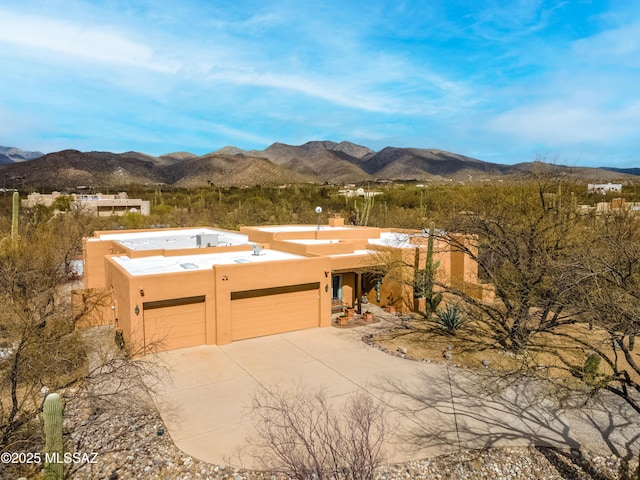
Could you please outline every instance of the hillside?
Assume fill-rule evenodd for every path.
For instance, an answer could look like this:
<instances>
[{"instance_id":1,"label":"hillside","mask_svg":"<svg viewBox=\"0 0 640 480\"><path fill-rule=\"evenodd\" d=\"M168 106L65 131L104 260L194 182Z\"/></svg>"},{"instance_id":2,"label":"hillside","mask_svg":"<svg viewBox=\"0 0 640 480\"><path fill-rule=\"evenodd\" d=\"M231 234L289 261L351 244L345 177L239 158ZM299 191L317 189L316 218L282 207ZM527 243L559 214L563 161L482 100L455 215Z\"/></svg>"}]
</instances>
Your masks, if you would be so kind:
<instances>
[{"instance_id":1,"label":"hillside","mask_svg":"<svg viewBox=\"0 0 640 480\"><path fill-rule=\"evenodd\" d=\"M17 148L11 147L4 147L0 146L0 164L8 164L25 161L31 160L35 159L44 155L44 153L36 151L25 151Z\"/></svg>"},{"instance_id":2,"label":"hillside","mask_svg":"<svg viewBox=\"0 0 640 480\"><path fill-rule=\"evenodd\" d=\"M60 189L73 188L80 185L106 186L113 185L124 185L130 183L154 183L163 181L155 164L152 157L132 152L117 154L106 152L80 152L76 150L64 150L64 151L48 154L33 160L3 166L0 170L0 183L4 186L26 188L48 187Z\"/></svg>"},{"instance_id":3,"label":"hillside","mask_svg":"<svg viewBox=\"0 0 640 480\"><path fill-rule=\"evenodd\" d=\"M607 170L618 173L622 173L636 176L640 176L640 168L625 168L605 167L598 167L603 170Z\"/></svg>"},{"instance_id":4,"label":"hillside","mask_svg":"<svg viewBox=\"0 0 640 480\"><path fill-rule=\"evenodd\" d=\"M486 162L456 154L439 150L425 149L387 147L379 152L359 162L362 168L367 172L380 178L397 179L422 179L432 177L462 181L468 180L470 175L478 180L509 174L510 167Z\"/></svg>"},{"instance_id":5,"label":"hillside","mask_svg":"<svg viewBox=\"0 0 640 480\"><path fill-rule=\"evenodd\" d=\"M315 180L312 176L306 176L282 167L262 158L247 157L243 155L229 155L214 153L199 157L187 159L178 164L173 164L163 169L163 177L167 183L180 187L194 187L211 185L230 186L253 185L257 184L274 185L285 183L301 183Z\"/></svg>"},{"instance_id":6,"label":"hillside","mask_svg":"<svg viewBox=\"0 0 640 480\"><path fill-rule=\"evenodd\" d=\"M123 186L132 183L147 185L164 184L182 187L247 185L260 184L269 185L306 182L325 183L353 183L376 179L439 182L469 182L496 179L526 179L539 174L542 170L555 176L559 175L586 182L621 182L634 181L633 169L622 170L559 166L533 162L510 165L491 163L454 153L432 149L386 147L378 152L350 142L312 141L298 146L276 143L261 151L240 149L231 145L200 157L185 151L155 157L138 152L113 153L107 152L80 152L76 150L66 150L45 155L29 160L0 164L0 188L39 188L72 189L82 184L99 188ZM4 152L12 151L15 159L21 150L2 147Z\"/></svg>"}]
</instances>

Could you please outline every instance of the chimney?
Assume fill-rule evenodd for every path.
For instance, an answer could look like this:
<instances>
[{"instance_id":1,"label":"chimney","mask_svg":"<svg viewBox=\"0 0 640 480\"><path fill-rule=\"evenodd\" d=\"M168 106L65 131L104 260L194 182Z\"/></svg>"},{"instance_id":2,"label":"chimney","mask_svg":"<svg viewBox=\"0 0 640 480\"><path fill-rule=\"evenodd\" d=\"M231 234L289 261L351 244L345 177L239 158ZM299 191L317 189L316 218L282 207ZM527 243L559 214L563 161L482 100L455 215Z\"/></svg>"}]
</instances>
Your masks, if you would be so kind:
<instances>
[{"instance_id":1,"label":"chimney","mask_svg":"<svg viewBox=\"0 0 640 480\"><path fill-rule=\"evenodd\" d=\"M328 217L328 222L329 226L333 227L344 226L344 218L342 218L340 214L334 214L333 217Z\"/></svg>"}]
</instances>

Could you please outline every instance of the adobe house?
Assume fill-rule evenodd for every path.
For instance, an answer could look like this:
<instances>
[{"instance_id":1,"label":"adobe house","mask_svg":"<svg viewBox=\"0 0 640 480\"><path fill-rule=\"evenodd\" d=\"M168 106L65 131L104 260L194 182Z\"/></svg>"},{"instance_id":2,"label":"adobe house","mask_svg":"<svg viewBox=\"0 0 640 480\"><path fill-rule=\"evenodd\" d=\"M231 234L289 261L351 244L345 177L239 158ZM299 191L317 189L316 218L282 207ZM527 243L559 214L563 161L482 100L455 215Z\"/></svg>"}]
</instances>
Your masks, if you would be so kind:
<instances>
[{"instance_id":1,"label":"adobe house","mask_svg":"<svg viewBox=\"0 0 640 480\"><path fill-rule=\"evenodd\" d=\"M74 193L66 195L56 191L49 194L31 193L22 202L23 206L31 208L40 205L51 207L58 198L66 196L70 199L72 207L78 209L88 212L100 217L109 216L121 216L127 213L132 212L138 213L144 216L150 216L150 201L139 199L130 199L126 192L121 192L116 195L99 193L93 194L78 194Z\"/></svg>"},{"instance_id":2,"label":"adobe house","mask_svg":"<svg viewBox=\"0 0 640 480\"><path fill-rule=\"evenodd\" d=\"M336 308L357 306L364 295L372 303L385 307L392 298L400 300L397 306L401 312L410 304L401 300L414 293L397 281L374 275L374 263L383 261L390 251L411 256L425 247L424 236L421 232L402 232L371 227L345 226L343 218L329 218L329 225L283 225L242 227L240 232L209 228L193 228L119 231L100 231L84 241L84 284L86 291L105 291L110 301L100 312L97 324L113 323L122 333L125 345L133 352L174 349L203 344L227 344L237 340L307 328L330 326ZM444 279L477 285L477 268L458 252L452 252L440 244L435 257L441 262L437 274Z\"/></svg>"}]
</instances>

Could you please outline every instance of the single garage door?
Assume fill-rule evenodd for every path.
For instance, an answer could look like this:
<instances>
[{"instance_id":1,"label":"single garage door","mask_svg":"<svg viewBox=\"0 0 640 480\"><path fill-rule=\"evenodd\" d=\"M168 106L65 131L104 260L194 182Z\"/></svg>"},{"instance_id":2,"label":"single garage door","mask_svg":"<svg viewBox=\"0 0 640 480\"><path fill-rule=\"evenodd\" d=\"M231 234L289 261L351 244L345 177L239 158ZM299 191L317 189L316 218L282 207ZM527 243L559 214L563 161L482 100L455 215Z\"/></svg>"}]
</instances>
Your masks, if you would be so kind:
<instances>
[{"instance_id":1,"label":"single garage door","mask_svg":"<svg viewBox=\"0 0 640 480\"><path fill-rule=\"evenodd\" d=\"M168 300L157 302L148 302L143 304L145 347L151 348L155 351L169 350L204 344L206 343L205 332L205 305L204 296Z\"/></svg>"},{"instance_id":2,"label":"single garage door","mask_svg":"<svg viewBox=\"0 0 640 480\"><path fill-rule=\"evenodd\" d=\"M231 309L232 329L232 340L237 340L275 334L307 328L318 327L320 323L319 283L306 284L232 293Z\"/></svg>"}]
</instances>

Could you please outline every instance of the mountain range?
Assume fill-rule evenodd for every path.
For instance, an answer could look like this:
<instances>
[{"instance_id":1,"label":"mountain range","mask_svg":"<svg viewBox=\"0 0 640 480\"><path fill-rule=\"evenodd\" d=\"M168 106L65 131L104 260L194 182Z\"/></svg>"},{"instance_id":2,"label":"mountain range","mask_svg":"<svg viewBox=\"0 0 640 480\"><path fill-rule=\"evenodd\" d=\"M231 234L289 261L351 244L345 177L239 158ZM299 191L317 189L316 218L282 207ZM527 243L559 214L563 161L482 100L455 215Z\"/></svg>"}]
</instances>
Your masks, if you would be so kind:
<instances>
[{"instance_id":1,"label":"mountain range","mask_svg":"<svg viewBox=\"0 0 640 480\"><path fill-rule=\"evenodd\" d=\"M18 162L26 161L35 159L44 155L44 153L40 152L30 152L21 150L17 148L11 147L4 147L0 146L0 164L8 164Z\"/></svg>"},{"instance_id":2,"label":"mountain range","mask_svg":"<svg viewBox=\"0 0 640 480\"><path fill-rule=\"evenodd\" d=\"M14 148L0 146L0 188L33 188L72 189L82 185L98 188L124 186L131 183L150 185L164 184L179 187L187 187L298 183L354 183L377 179L398 180L416 180L422 182L467 182L522 178L533 175L542 168L553 173L587 181L600 182L633 180L633 169L600 169L584 167L567 167L534 162L506 165L488 162L441 150L429 149L387 147L377 152L366 147L349 142L311 141L299 146L275 143L263 150L244 150L231 146L200 156L185 152L177 152L156 157L137 152L116 153L106 152L82 152L75 150L65 150L45 155L39 152L27 152Z\"/></svg>"}]
</instances>

